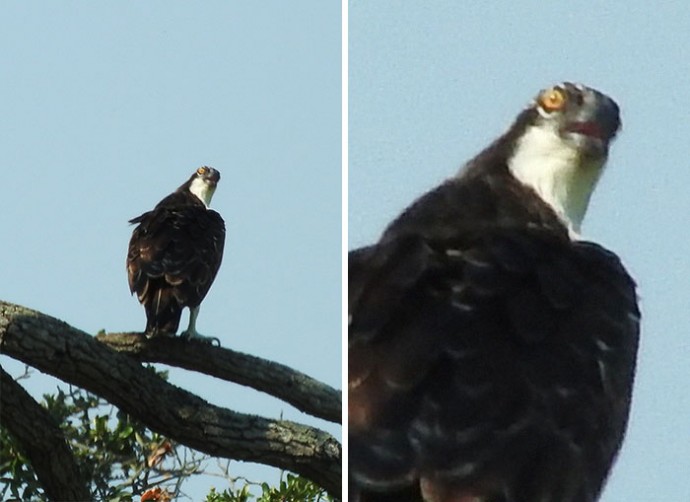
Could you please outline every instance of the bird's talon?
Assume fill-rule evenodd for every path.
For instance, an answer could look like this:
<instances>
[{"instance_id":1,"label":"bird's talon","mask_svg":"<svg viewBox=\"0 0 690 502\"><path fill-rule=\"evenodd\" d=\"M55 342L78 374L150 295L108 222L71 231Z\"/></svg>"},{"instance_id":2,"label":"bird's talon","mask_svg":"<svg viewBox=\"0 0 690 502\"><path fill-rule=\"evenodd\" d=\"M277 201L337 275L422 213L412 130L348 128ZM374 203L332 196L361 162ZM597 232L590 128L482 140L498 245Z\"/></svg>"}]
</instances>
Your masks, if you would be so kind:
<instances>
[{"instance_id":1,"label":"bird's talon","mask_svg":"<svg viewBox=\"0 0 690 502\"><path fill-rule=\"evenodd\" d=\"M212 345L216 344L219 348L221 345L220 340L215 337L204 336L197 333L187 330L179 334L181 338L192 341L196 341Z\"/></svg>"}]
</instances>

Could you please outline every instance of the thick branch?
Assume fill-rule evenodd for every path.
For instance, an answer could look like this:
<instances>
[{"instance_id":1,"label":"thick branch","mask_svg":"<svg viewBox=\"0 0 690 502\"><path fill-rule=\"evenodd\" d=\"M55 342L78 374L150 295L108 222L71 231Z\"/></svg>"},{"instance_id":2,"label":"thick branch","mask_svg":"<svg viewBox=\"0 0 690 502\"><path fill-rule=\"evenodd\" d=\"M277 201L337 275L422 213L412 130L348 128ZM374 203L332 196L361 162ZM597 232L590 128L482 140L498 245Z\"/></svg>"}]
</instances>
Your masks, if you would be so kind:
<instances>
[{"instance_id":1,"label":"thick branch","mask_svg":"<svg viewBox=\"0 0 690 502\"><path fill-rule=\"evenodd\" d=\"M158 362L210 375L222 379L250 387L278 398L313 416L337 423L341 423L341 399L340 392L321 382L281 364L231 350L200 343L194 343L194 350L189 350L190 342L179 337L162 337L147 339L140 333L111 333L99 335L95 338L120 352L126 352L142 362Z\"/></svg>"},{"instance_id":2,"label":"thick branch","mask_svg":"<svg viewBox=\"0 0 690 502\"><path fill-rule=\"evenodd\" d=\"M0 302L0 351L45 372L97 394L138 419L152 429L196 450L215 456L261 463L296 472L322 486L338 498L341 484L340 445L332 436L318 429L287 421L266 419L261 417L239 413L212 405L197 396L164 381L129 357L115 351L86 334L61 321L21 306Z\"/></svg>"},{"instance_id":3,"label":"thick branch","mask_svg":"<svg viewBox=\"0 0 690 502\"><path fill-rule=\"evenodd\" d=\"M85 481L80 474L74 457L60 429L48 412L33 399L10 375L0 368L0 421L20 445L23 452L28 457L39 480L49 500L90 500L90 494Z\"/></svg>"}]
</instances>

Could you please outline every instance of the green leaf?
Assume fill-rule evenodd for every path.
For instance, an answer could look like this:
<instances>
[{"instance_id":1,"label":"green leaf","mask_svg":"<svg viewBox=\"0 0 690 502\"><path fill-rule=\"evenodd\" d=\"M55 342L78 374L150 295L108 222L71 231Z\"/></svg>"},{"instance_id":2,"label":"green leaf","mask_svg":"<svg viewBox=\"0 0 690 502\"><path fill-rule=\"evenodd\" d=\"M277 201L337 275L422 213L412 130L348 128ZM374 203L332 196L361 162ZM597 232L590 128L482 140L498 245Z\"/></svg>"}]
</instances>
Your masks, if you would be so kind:
<instances>
[{"instance_id":1,"label":"green leaf","mask_svg":"<svg viewBox=\"0 0 690 502\"><path fill-rule=\"evenodd\" d=\"M126 426L119 432L118 437L120 439L126 439L130 437L134 432L134 428L133 426L128 424L127 426Z\"/></svg>"}]
</instances>

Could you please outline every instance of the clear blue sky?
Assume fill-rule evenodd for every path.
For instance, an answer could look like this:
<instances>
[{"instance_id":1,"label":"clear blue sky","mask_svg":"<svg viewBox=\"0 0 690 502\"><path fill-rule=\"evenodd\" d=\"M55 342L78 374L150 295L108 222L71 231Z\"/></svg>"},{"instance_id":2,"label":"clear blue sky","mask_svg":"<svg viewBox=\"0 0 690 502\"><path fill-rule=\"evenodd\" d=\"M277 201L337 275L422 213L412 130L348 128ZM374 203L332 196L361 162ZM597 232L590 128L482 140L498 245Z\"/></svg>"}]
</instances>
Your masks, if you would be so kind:
<instances>
[{"instance_id":1,"label":"clear blue sky","mask_svg":"<svg viewBox=\"0 0 690 502\"><path fill-rule=\"evenodd\" d=\"M454 1L351 1L349 15L349 246L354 247L375 241L385 225L413 199L448 176L504 130L539 89L564 80L580 81L612 95L622 107L623 130L613 147L608 169L596 192L583 227L584 236L616 250L639 283L643 325L633 409L627 438L602 501L608 502L667 501L690 501L690 233L687 228L690 217L690 115L688 111L690 100L690 9L687 2L565 1L462 2Z\"/></svg>"},{"instance_id":2,"label":"clear blue sky","mask_svg":"<svg viewBox=\"0 0 690 502\"><path fill-rule=\"evenodd\" d=\"M182 183L203 163L218 168L223 176L211 205L225 217L227 232L224 262L199 315L198 330L221 339L223 346L284 363L340 389L341 385L341 10L339 2L303 1L286 3L278 0L263 3L212 1L194 4L180 1L60 2L3 2L0 6L0 160L4 190L0 203L0 298L51 314L87 332L143 330L146 316L135 298L129 295L124 264L131 228L126 221L147 210ZM276 400L225 382L179 370L171 372L171 381L218 405L275 418L283 417L323 428L340 437L340 428L309 417ZM189 494L199 501L212 485L224 489L221 479L195 480ZM35 397L55 389L56 381L36 376L27 383ZM265 472L236 463L230 472L261 480ZM22 367L3 357L0 362L16 375Z\"/></svg>"}]
</instances>

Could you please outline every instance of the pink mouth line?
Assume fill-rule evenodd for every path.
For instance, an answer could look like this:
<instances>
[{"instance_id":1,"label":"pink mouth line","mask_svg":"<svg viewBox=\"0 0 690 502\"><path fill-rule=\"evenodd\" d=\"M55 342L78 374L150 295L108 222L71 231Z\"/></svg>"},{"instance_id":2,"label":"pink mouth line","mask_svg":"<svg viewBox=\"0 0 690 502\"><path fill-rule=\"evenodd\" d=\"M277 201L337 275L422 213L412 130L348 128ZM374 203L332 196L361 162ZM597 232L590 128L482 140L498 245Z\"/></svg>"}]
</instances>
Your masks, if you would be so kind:
<instances>
[{"instance_id":1,"label":"pink mouth line","mask_svg":"<svg viewBox=\"0 0 690 502\"><path fill-rule=\"evenodd\" d=\"M604 133L604 132L599 124L595 122L576 122L567 125L566 131L578 133L583 135L593 137L602 140L608 139L608 135Z\"/></svg>"}]
</instances>

